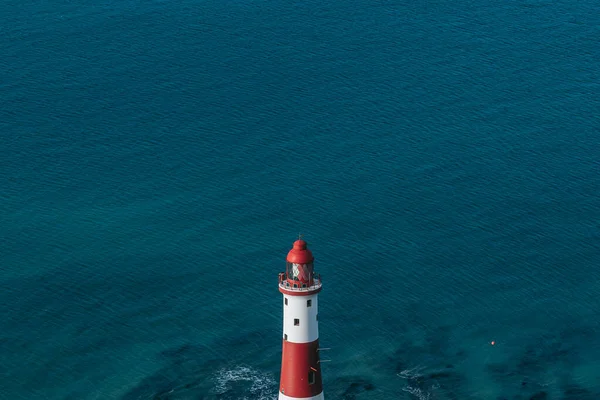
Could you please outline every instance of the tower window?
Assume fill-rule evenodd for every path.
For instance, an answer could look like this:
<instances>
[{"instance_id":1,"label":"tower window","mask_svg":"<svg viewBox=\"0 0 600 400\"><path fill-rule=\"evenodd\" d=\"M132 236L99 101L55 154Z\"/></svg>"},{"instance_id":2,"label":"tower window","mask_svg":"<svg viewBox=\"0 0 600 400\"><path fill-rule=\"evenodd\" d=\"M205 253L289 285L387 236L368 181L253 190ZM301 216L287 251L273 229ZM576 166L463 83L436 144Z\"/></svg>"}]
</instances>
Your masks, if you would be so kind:
<instances>
[{"instance_id":1,"label":"tower window","mask_svg":"<svg viewBox=\"0 0 600 400\"><path fill-rule=\"evenodd\" d=\"M284 340L288 341L286 340L288 340L288 335L286 334L284 334Z\"/></svg>"},{"instance_id":2,"label":"tower window","mask_svg":"<svg viewBox=\"0 0 600 400\"><path fill-rule=\"evenodd\" d=\"M285 298L284 302L287 307L288 304L288 298Z\"/></svg>"},{"instance_id":3,"label":"tower window","mask_svg":"<svg viewBox=\"0 0 600 400\"><path fill-rule=\"evenodd\" d=\"M312 305L312 300L310 299L308 300L307 301L307 307L311 307Z\"/></svg>"},{"instance_id":4,"label":"tower window","mask_svg":"<svg viewBox=\"0 0 600 400\"><path fill-rule=\"evenodd\" d=\"M308 382L310 385L314 384L316 379L315 378L315 372L311 370L310 369L308 376Z\"/></svg>"},{"instance_id":5,"label":"tower window","mask_svg":"<svg viewBox=\"0 0 600 400\"><path fill-rule=\"evenodd\" d=\"M299 319L294 319L294 326L299 326Z\"/></svg>"}]
</instances>

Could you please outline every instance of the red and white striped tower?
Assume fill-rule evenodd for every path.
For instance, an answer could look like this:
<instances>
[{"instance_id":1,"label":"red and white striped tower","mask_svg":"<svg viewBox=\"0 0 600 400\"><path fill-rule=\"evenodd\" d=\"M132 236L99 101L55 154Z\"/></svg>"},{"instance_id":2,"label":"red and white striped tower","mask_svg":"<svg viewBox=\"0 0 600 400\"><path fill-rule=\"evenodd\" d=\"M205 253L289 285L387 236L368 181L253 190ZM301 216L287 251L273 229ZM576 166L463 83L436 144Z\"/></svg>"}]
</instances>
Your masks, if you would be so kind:
<instances>
[{"instance_id":1,"label":"red and white striped tower","mask_svg":"<svg viewBox=\"0 0 600 400\"><path fill-rule=\"evenodd\" d=\"M293 245L287 256L286 271L279 274L279 290L283 295L283 340L282 361L279 392L279 400L324 400L322 385L321 364L319 360L318 319L318 294L322 288L320 275L314 273L313 256L305 241L298 239Z\"/></svg>"}]
</instances>

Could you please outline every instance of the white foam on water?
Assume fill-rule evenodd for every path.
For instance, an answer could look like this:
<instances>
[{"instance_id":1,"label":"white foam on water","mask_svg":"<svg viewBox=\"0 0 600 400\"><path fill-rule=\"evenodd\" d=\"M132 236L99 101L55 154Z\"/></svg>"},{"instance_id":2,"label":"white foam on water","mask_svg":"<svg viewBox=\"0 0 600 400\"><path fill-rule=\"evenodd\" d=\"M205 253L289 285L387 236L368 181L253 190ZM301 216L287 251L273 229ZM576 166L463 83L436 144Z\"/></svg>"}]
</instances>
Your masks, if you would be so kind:
<instances>
[{"instance_id":1,"label":"white foam on water","mask_svg":"<svg viewBox=\"0 0 600 400\"><path fill-rule=\"evenodd\" d=\"M413 380L418 378L422 376L420 372L424 369L425 369L425 367L419 366L413 368L404 370L397 374L400 377L406 379Z\"/></svg>"},{"instance_id":2,"label":"white foam on water","mask_svg":"<svg viewBox=\"0 0 600 400\"><path fill-rule=\"evenodd\" d=\"M232 382L248 382L250 387L245 395L238 400L277 400L276 382L273 377L266 373L262 373L249 367L243 366L237 366L232 369L224 368L216 372L214 379L215 381L215 388L213 389L216 394L223 394L230 390Z\"/></svg>"},{"instance_id":3,"label":"white foam on water","mask_svg":"<svg viewBox=\"0 0 600 400\"><path fill-rule=\"evenodd\" d=\"M415 387L409 386L406 387L402 389L402 390L411 394L416 397L420 400L430 400L431 394L432 393L425 393L420 389Z\"/></svg>"},{"instance_id":4,"label":"white foam on water","mask_svg":"<svg viewBox=\"0 0 600 400\"><path fill-rule=\"evenodd\" d=\"M432 397L434 391L439 388L439 384L432 385L428 390L424 390L416 386L412 386L411 383L416 380L422 376L421 372L426 367L418 366L413 368L404 370L397 374L400 377L408 381L408 385L404 388L402 390L409 393L415 397L419 400L430 400Z\"/></svg>"}]
</instances>

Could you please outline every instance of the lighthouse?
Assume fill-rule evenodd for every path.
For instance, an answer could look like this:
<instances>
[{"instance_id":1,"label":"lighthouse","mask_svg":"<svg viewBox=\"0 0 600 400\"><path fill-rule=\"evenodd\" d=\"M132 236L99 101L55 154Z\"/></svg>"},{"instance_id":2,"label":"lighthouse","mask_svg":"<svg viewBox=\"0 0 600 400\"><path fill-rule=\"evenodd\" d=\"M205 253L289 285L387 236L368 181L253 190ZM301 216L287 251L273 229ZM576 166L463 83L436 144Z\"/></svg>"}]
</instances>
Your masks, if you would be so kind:
<instances>
[{"instance_id":1,"label":"lighthouse","mask_svg":"<svg viewBox=\"0 0 600 400\"><path fill-rule=\"evenodd\" d=\"M321 365L319 357L318 304L318 294L322 288L321 277L314 272L314 258L305 241L300 239L294 242L293 247L288 253L286 261L286 271L279 274L279 290L283 295L283 336L281 372L279 390L279 400L324 400L321 371Z\"/></svg>"}]
</instances>

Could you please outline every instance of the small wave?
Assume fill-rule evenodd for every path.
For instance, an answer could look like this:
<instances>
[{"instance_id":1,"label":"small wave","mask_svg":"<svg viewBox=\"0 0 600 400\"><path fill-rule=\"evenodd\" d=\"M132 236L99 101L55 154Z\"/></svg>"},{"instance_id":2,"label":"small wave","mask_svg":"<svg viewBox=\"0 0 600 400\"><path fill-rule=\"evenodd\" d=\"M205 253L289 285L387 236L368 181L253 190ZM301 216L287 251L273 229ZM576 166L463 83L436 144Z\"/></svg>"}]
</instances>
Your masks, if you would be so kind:
<instances>
[{"instance_id":1,"label":"small wave","mask_svg":"<svg viewBox=\"0 0 600 400\"><path fill-rule=\"evenodd\" d=\"M270 374L262 373L249 367L243 366L238 366L232 369L223 368L216 372L215 377L215 385L214 389L215 394L224 394L234 390L234 383L242 383L244 393L240 393L243 397L237 398L240 400L277 400L276 389L276 382Z\"/></svg>"},{"instance_id":2,"label":"small wave","mask_svg":"<svg viewBox=\"0 0 600 400\"><path fill-rule=\"evenodd\" d=\"M425 367L419 366L413 368L404 370L397 374L399 376L402 378L412 380L412 379L416 379L422 376L421 371L426 368Z\"/></svg>"},{"instance_id":3,"label":"small wave","mask_svg":"<svg viewBox=\"0 0 600 400\"><path fill-rule=\"evenodd\" d=\"M430 400L432 397L434 391L439 388L439 384L433 384L430 388L426 389L421 388L417 386L414 386L410 383L416 383L423 376L421 373L426 367L418 366L413 368L404 370L397 374L400 377L409 381L409 384L404 388L402 390L409 393L415 397L419 400Z\"/></svg>"},{"instance_id":4,"label":"small wave","mask_svg":"<svg viewBox=\"0 0 600 400\"><path fill-rule=\"evenodd\" d=\"M402 390L411 394L420 400L430 400L434 390L440 387L438 386L440 385L434 385L429 388L429 390L424 391L424 390L417 387L411 386L410 385L406 387L402 389Z\"/></svg>"}]
</instances>

